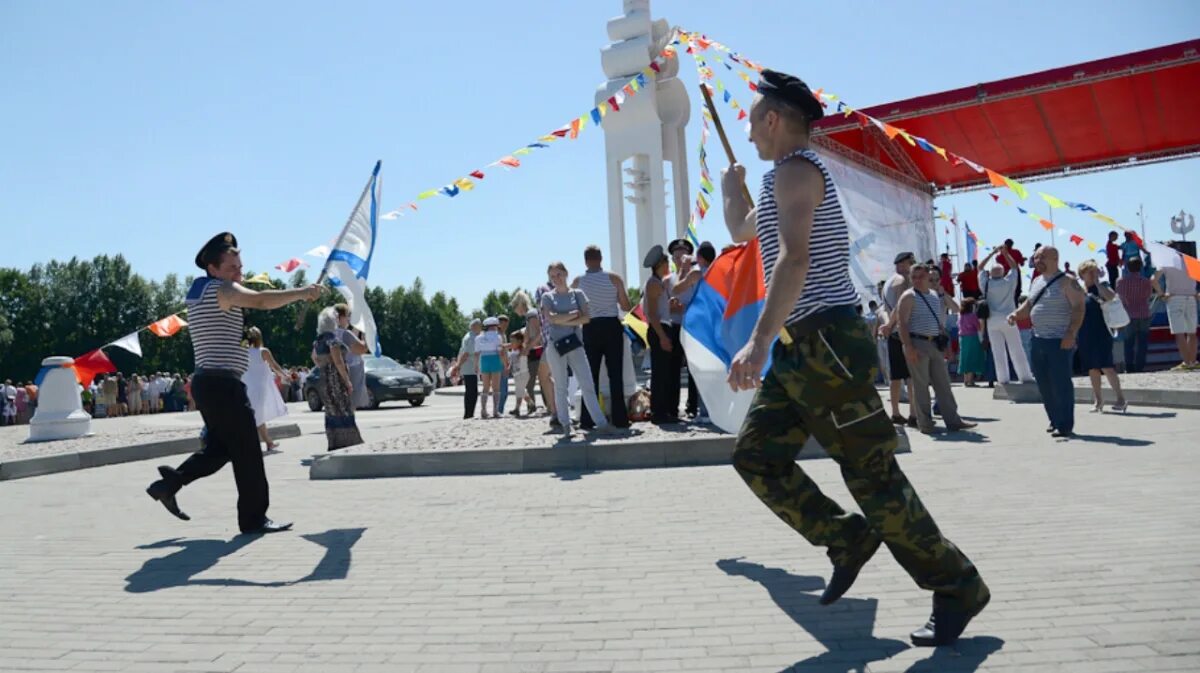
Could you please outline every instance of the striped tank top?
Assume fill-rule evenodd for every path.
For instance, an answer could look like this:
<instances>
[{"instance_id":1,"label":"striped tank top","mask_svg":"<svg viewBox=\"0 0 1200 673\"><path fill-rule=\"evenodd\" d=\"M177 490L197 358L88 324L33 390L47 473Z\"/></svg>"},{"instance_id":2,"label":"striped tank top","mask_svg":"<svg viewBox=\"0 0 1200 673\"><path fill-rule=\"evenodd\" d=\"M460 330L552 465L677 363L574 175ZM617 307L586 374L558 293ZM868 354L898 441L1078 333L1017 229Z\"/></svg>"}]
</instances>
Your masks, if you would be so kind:
<instances>
[{"instance_id":1,"label":"striped tank top","mask_svg":"<svg viewBox=\"0 0 1200 673\"><path fill-rule=\"evenodd\" d=\"M197 299L188 301L188 327L194 351L196 368L230 370L241 376L249 366L248 350L241 345L244 325L242 309L236 308L223 312L218 303L217 294L224 281L212 279L205 286Z\"/></svg>"},{"instance_id":2,"label":"striped tank top","mask_svg":"<svg viewBox=\"0 0 1200 673\"><path fill-rule=\"evenodd\" d=\"M815 152L805 149L793 153L776 163L776 167L782 163L800 156L820 168L824 181L824 196L814 213L809 245L810 265L803 292L785 321L788 325L823 309L861 303L849 273L849 236L847 224L839 203L836 188L827 170ZM760 244L765 281L769 286L779 255L778 214L775 196L775 168L764 174L758 205L756 233Z\"/></svg>"},{"instance_id":3,"label":"striped tank top","mask_svg":"<svg viewBox=\"0 0 1200 673\"><path fill-rule=\"evenodd\" d=\"M579 289L583 290L588 300L590 314L591 318L617 318L619 314L616 288L608 272L603 270L589 271L579 278Z\"/></svg>"},{"instance_id":4,"label":"striped tank top","mask_svg":"<svg viewBox=\"0 0 1200 673\"><path fill-rule=\"evenodd\" d=\"M1031 284L1029 297L1038 299L1031 312L1031 318L1033 325L1033 333L1035 337L1060 339L1064 337L1071 321L1071 308L1065 293L1065 284L1076 281L1065 276L1050 284L1045 276L1040 276ZM1054 280L1055 276L1051 276L1050 280Z\"/></svg>"},{"instance_id":5,"label":"striped tank top","mask_svg":"<svg viewBox=\"0 0 1200 673\"><path fill-rule=\"evenodd\" d=\"M914 296L912 309L909 319L909 332L924 336L937 336L941 330L941 322L943 314L942 302L939 296L933 292L920 293L914 288L912 292Z\"/></svg>"}]
</instances>

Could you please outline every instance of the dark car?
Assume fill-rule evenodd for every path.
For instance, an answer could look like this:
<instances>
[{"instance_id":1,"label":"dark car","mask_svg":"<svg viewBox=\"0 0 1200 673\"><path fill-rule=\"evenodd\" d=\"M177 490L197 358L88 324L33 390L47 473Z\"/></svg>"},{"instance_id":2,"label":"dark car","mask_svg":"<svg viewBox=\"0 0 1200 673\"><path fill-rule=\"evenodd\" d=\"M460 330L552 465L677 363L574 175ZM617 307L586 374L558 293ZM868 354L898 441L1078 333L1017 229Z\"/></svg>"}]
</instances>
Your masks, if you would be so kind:
<instances>
[{"instance_id":1,"label":"dark car","mask_svg":"<svg viewBox=\"0 0 1200 673\"><path fill-rule=\"evenodd\" d=\"M413 406L420 406L433 391L432 381L420 372L403 366L387 356L378 357L367 355L363 357L365 366L369 408L376 409L383 401L406 400ZM304 396L311 411L320 411L323 405L318 387L320 379L320 368L312 368L304 386Z\"/></svg>"}]
</instances>

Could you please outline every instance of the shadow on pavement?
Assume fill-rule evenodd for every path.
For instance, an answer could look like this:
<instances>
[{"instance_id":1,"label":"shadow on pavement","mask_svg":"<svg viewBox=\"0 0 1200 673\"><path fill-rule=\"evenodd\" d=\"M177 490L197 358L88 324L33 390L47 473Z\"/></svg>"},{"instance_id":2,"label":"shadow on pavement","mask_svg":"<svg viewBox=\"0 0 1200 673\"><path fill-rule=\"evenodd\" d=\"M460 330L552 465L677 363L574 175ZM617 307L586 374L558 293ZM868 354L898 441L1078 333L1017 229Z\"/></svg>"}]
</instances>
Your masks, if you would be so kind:
<instances>
[{"instance_id":1,"label":"shadow on pavement","mask_svg":"<svg viewBox=\"0 0 1200 673\"><path fill-rule=\"evenodd\" d=\"M574 481L582 479L582 477L592 475L599 474L600 470L559 470L552 474L553 477L562 481Z\"/></svg>"},{"instance_id":2,"label":"shadow on pavement","mask_svg":"<svg viewBox=\"0 0 1200 673\"><path fill-rule=\"evenodd\" d=\"M1002 639L989 636L979 636L961 639L952 646L935 648L930 656L911 665L904 673L971 673L977 670L991 654L1002 649L1004 643Z\"/></svg>"},{"instance_id":3,"label":"shadow on pavement","mask_svg":"<svg viewBox=\"0 0 1200 673\"><path fill-rule=\"evenodd\" d=\"M179 548L174 553L145 561L142 567L127 577L125 591L132 593L144 593L181 586L224 586L281 587L307 582L345 579L351 563L351 549L361 537L366 528L346 529L332 529L323 533L302 535L302 538L325 548L325 554L309 574L296 580L264 582L228 578L222 579L192 579L196 576L212 568L223 558L240 550L261 537L257 535L239 535L229 540L173 538L137 547L137 549L156 549Z\"/></svg>"},{"instance_id":4,"label":"shadow on pavement","mask_svg":"<svg viewBox=\"0 0 1200 673\"><path fill-rule=\"evenodd\" d=\"M866 673L870 662L888 659L910 646L898 640L876 638L872 635L878 604L877 599L842 598L833 606L820 606L818 593L825 588L825 580L819 577L794 575L786 571L736 559L719 560L715 565L729 575L745 577L762 585L779 608L798 625L824 646L828 651L790 666L779 673Z\"/></svg>"},{"instance_id":5,"label":"shadow on pavement","mask_svg":"<svg viewBox=\"0 0 1200 673\"><path fill-rule=\"evenodd\" d=\"M1135 447L1152 446L1155 442L1147 440L1107 435L1088 435L1076 433L1070 440L1077 440L1087 442L1113 444L1118 446Z\"/></svg>"}]
</instances>

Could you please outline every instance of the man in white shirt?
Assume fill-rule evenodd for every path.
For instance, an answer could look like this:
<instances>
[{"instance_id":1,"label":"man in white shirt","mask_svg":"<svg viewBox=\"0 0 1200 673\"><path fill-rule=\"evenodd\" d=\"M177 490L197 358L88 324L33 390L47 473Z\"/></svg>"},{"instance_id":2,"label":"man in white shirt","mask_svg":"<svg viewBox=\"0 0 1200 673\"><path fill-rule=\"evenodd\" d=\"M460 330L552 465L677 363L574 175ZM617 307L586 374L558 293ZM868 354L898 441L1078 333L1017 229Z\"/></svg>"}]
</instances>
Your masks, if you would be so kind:
<instances>
[{"instance_id":1,"label":"man in white shirt","mask_svg":"<svg viewBox=\"0 0 1200 673\"><path fill-rule=\"evenodd\" d=\"M1168 320L1171 333L1175 338L1182 360L1181 364L1173 368L1179 370L1189 370L1200 369L1197 363L1197 298L1196 283L1184 270L1173 267L1167 267L1158 270L1152 278L1153 288L1156 293L1160 293L1167 303Z\"/></svg>"},{"instance_id":2,"label":"man in white shirt","mask_svg":"<svg viewBox=\"0 0 1200 673\"><path fill-rule=\"evenodd\" d=\"M1008 324L1006 317L1017 309L1014 297L1021 268L1013 258L1008 247L1002 246L994 249L981 263L978 278L979 286L986 303L988 318L980 317L986 328L985 337L990 344L993 356L997 381L1002 384L1011 382L1009 364L1010 357L1019 382L1034 381L1021 341L1019 329L1014 325ZM989 267L989 263L998 252L1008 263L1008 270L998 262Z\"/></svg>"}]
</instances>

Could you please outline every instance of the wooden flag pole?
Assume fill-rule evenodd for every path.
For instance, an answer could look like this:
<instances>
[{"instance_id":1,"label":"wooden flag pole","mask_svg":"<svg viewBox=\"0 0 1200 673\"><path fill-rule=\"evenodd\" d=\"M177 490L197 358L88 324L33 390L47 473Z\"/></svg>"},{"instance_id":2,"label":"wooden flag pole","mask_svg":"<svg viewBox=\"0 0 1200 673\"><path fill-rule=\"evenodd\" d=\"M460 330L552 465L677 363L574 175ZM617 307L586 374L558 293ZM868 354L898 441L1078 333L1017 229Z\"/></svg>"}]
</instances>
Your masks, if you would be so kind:
<instances>
[{"instance_id":1,"label":"wooden flag pole","mask_svg":"<svg viewBox=\"0 0 1200 673\"><path fill-rule=\"evenodd\" d=\"M710 94L707 86L701 82L700 86L706 105L730 163L736 163L736 159ZM750 208L754 208L754 201L744 180L740 185L743 197ZM786 328L781 328L779 332L779 340L786 345L791 345L793 341Z\"/></svg>"},{"instance_id":2,"label":"wooden flag pole","mask_svg":"<svg viewBox=\"0 0 1200 673\"><path fill-rule=\"evenodd\" d=\"M709 111L721 142L725 150L728 159L731 164L736 163L736 159L710 94L707 86L701 83L700 86L707 108ZM749 207L753 208L755 204L748 188L744 181L741 183L742 190L742 194Z\"/></svg>"}]
</instances>

